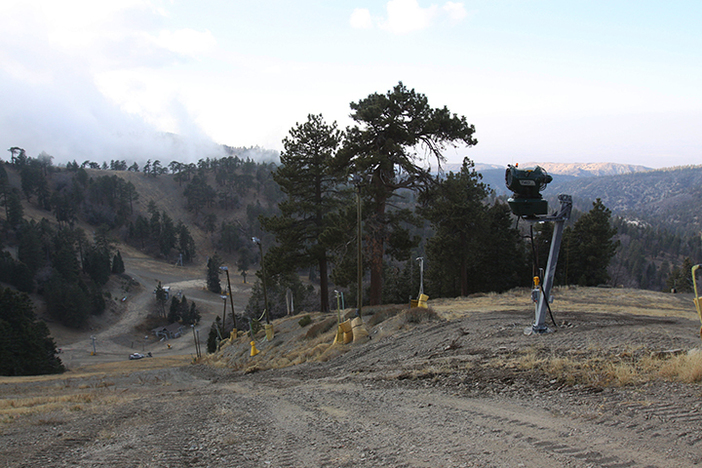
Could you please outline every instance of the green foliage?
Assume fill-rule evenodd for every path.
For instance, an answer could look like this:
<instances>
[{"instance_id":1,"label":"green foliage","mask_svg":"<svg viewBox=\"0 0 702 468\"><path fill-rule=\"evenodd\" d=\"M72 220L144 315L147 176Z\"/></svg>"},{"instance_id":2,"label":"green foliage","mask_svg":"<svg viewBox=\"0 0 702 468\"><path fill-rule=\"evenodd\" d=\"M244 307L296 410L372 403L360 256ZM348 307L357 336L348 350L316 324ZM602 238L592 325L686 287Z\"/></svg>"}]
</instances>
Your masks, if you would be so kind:
<instances>
[{"instance_id":1,"label":"green foliage","mask_svg":"<svg viewBox=\"0 0 702 468\"><path fill-rule=\"evenodd\" d=\"M476 129L467 123L465 118L452 113L446 108L431 108L425 96L407 88L400 82L394 89L383 95L375 93L360 101L351 103L352 117L357 125L348 129L344 145L336 162L338 168L348 167L350 172L370 181L363 191L369 203L369 217L366 222L367 239L370 256L370 304L381 303L382 285L382 268L386 244L391 232L387 216L387 206L394 194L401 189L417 190L427 185L431 179L429 171L416 164L418 159L416 148L421 145L440 162L444 160L442 153L446 146L458 142L471 146L478 142L472 137Z\"/></svg>"},{"instance_id":2,"label":"green foliage","mask_svg":"<svg viewBox=\"0 0 702 468\"><path fill-rule=\"evenodd\" d=\"M160 317L166 317L165 306L168 300L168 292L163 287L161 282L159 281L157 286L155 290L155 295L157 306L158 312ZM171 310L175 307L172 301L171 306ZM172 323L178 320L176 318L170 322ZM177 317L177 312L174 312L174 317Z\"/></svg>"},{"instance_id":3,"label":"green foliage","mask_svg":"<svg viewBox=\"0 0 702 468\"><path fill-rule=\"evenodd\" d=\"M220 340L220 336L222 327L221 320L218 315L215 320L212 324L209 331L207 342L207 352L211 354L217 351Z\"/></svg>"},{"instance_id":4,"label":"green foliage","mask_svg":"<svg viewBox=\"0 0 702 468\"><path fill-rule=\"evenodd\" d=\"M286 292L289 288L293 295L293 299L296 309L301 310L313 310L318 303L318 297L314 290L313 285L305 286L300 280L299 276L295 273L290 273L273 276L267 279L267 291L270 310L269 313L271 319L285 316L287 314L286 299ZM251 317L259 318L265 309L262 282L258 281L253 285L251 296L246 307L246 313Z\"/></svg>"},{"instance_id":5,"label":"green foliage","mask_svg":"<svg viewBox=\"0 0 702 468\"><path fill-rule=\"evenodd\" d=\"M183 256L183 260L186 262L191 262L194 258L196 253L196 249L195 242L191 235L189 230L185 224L179 221L177 228L178 243L178 247L180 252Z\"/></svg>"},{"instance_id":6,"label":"green foliage","mask_svg":"<svg viewBox=\"0 0 702 468\"><path fill-rule=\"evenodd\" d=\"M27 293L32 293L35 287L34 282L34 275L27 265L13 259L9 252L4 251L0 251L0 281L10 284L16 287L19 291Z\"/></svg>"},{"instance_id":7,"label":"green foliage","mask_svg":"<svg viewBox=\"0 0 702 468\"><path fill-rule=\"evenodd\" d=\"M460 173L451 172L419 195L419 213L431 222L435 234L427 241L427 291L430 296L463 296L480 291L503 291L518 285L525 275L525 258L520 235L512 226L509 208L502 203L487 206L484 202L490 191L481 181L481 177L474 169L474 163L465 157Z\"/></svg>"},{"instance_id":8,"label":"green foliage","mask_svg":"<svg viewBox=\"0 0 702 468\"><path fill-rule=\"evenodd\" d=\"M272 246L265 257L269 274L289 273L303 267L314 265L318 267L320 274L320 311L329 311L328 288L328 273L329 251L339 240L323 236L333 218L329 216L344 200L339 194L339 174L333 171L331 165L342 136L335 123L327 125L321 115L308 115L307 123L299 124L290 130L290 135L283 140L284 150L281 154L281 164L273 174L273 178L287 198L278 204L280 215L260 218L263 228L276 236L277 245Z\"/></svg>"},{"instance_id":9,"label":"green foliage","mask_svg":"<svg viewBox=\"0 0 702 468\"><path fill-rule=\"evenodd\" d=\"M20 230L18 249L18 259L28 267L33 274L45 264L46 256L43 250L45 243L43 238L45 233L42 228L43 227L33 220L23 224Z\"/></svg>"},{"instance_id":10,"label":"green foliage","mask_svg":"<svg viewBox=\"0 0 702 468\"><path fill-rule=\"evenodd\" d=\"M113 258L112 265L112 270L111 270L113 274L120 274L124 273L125 269L124 263L120 253L118 250L116 254Z\"/></svg>"},{"instance_id":11,"label":"green foliage","mask_svg":"<svg viewBox=\"0 0 702 468\"><path fill-rule=\"evenodd\" d=\"M94 245L86 248L83 264L83 271L97 284L102 285L106 284L112 271L110 263L110 251L95 245Z\"/></svg>"},{"instance_id":12,"label":"green foliage","mask_svg":"<svg viewBox=\"0 0 702 468\"><path fill-rule=\"evenodd\" d=\"M411 297L416 297L419 290L419 271L418 266L413 265L416 263L415 259L410 259L405 262L403 269L386 263L384 271L383 304L408 304Z\"/></svg>"},{"instance_id":13,"label":"green foliage","mask_svg":"<svg viewBox=\"0 0 702 468\"><path fill-rule=\"evenodd\" d=\"M202 210L213 205L216 197L217 193L213 188L208 185L204 173L202 174L196 174L192 179L183 192L187 200L187 209L194 212L197 215Z\"/></svg>"},{"instance_id":14,"label":"green foliage","mask_svg":"<svg viewBox=\"0 0 702 468\"><path fill-rule=\"evenodd\" d=\"M564 231L559 262L562 281L566 284L576 284L584 286L595 286L608 283L610 277L607 268L619 245L619 241L615 241L614 237L617 232L610 222L611 212L599 198L592 204L592 209L577 220L572 228L568 227Z\"/></svg>"},{"instance_id":15,"label":"green foliage","mask_svg":"<svg viewBox=\"0 0 702 468\"><path fill-rule=\"evenodd\" d=\"M220 281L220 266L222 266L222 261L220 257L216 254L208 259L207 266L207 272L206 279L207 289L212 292L219 294L222 292Z\"/></svg>"},{"instance_id":16,"label":"green foliage","mask_svg":"<svg viewBox=\"0 0 702 468\"><path fill-rule=\"evenodd\" d=\"M36 321L34 313L34 306L27 295L15 292L9 289L0 290L0 375L13 376L62 373L65 369L58 356L55 344L45 323Z\"/></svg>"},{"instance_id":17,"label":"green foliage","mask_svg":"<svg viewBox=\"0 0 702 468\"><path fill-rule=\"evenodd\" d=\"M24 212L21 202L19 190L13 188L9 189L5 197L6 215L9 226L16 227L22 224Z\"/></svg>"},{"instance_id":18,"label":"green foliage","mask_svg":"<svg viewBox=\"0 0 702 468\"><path fill-rule=\"evenodd\" d=\"M44 291L43 295L47 304L47 310L52 317L67 327L76 328L81 328L86 324L92 310L92 303L85 284L81 281L77 283L71 283L64 280L58 271L54 270L49 280L44 286Z\"/></svg>"},{"instance_id":19,"label":"green foliage","mask_svg":"<svg viewBox=\"0 0 702 468\"><path fill-rule=\"evenodd\" d=\"M183 295L181 300L176 296L172 297L169 311L167 319L171 323L179 322L185 325L197 325L201 318L201 316L194 301L189 304L187 298Z\"/></svg>"},{"instance_id":20,"label":"green foliage","mask_svg":"<svg viewBox=\"0 0 702 468\"><path fill-rule=\"evenodd\" d=\"M688 256L683 261L680 267L674 267L672 271L666 280L666 291L675 291L683 293L688 293L693 292L693 283L691 269L694 264Z\"/></svg>"},{"instance_id":21,"label":"green foliage","mask_svg":"<svg viewBox=\"0 0 702 468\"><path fill-rule=\"evenodd\" d=\"M138 194L133 184L115 175L110 176L102 176L90 180L84 211L88 222L94 225L106 224L112 229L126 224L133 210L133 202L138 199Z\"/></svg>"}]
</instances>

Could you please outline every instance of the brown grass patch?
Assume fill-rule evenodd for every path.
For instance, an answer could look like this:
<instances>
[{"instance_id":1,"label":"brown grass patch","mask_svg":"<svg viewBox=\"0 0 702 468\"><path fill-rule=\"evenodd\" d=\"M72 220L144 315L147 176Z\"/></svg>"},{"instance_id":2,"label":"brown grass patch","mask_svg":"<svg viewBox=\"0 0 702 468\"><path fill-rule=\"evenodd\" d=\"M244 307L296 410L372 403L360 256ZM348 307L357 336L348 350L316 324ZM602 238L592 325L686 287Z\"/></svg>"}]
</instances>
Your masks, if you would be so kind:
<instances>
[{"instance_id":1,"label":"brown grass patch","mask_svg":"<svg viewBox=\"0 0 702 468\"><path fill-rule=\"evenodd\" d=\"M565 385L616 386L634 385L659 379L688 383L702 382L702 352L695 350L689 353L661 359L653 357L651 353L643 349L639 349L613 355L608 355L603 349L580 357L569 357L546 355L540 350L530 349L515 359L516 367L525 370L537 370ZM505 362L498 364L504 366Z\"/></svg>"}]
</instances>

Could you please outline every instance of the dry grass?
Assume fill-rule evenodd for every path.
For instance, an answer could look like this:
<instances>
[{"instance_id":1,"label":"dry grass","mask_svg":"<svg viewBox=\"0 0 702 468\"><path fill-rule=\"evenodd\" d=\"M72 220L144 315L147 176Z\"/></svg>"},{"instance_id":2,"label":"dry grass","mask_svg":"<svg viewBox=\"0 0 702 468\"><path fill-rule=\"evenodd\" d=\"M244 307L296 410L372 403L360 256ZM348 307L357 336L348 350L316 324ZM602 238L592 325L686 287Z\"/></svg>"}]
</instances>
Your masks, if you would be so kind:
<instances>
[{"instance_id":1,"label":"dry grass","mask_svg":"<svg viewBox=\"0 0 702 468\"><path fill-rule=\"evenodd\" d=\"M623 288L592 288L568 286L566 287L554 287L552 291L555 300L553 306L555 314L581 311L585 310L595 313L621 313L637 315L662 316L672 316L697 319L695 308L691 301L690 295L662 293L658 292ZM521 309L527 310L531 308L530 292L529 288L516 288L501 294L493 293L479 294L453 299L438 299L429 301L431 308L435 310L441 318L452 320L466 317L476 313L485 313Z\"/></svg>"},{"instance_id":2,"label":"dry grass","mask_svg":"<svg viewBox=\"0 0 702 468\"><path fill-rule=\"evenodd\" d=\"M598 352L589 352L585 355L577 357L568 357L545 355L541 350L531 349L516 358L513 365L522 370L537 370L565 385L614 386L634 385L659 379L687 383L702 382L702 352L698 351L665 358L658 358L651 354L640 349L608 356L603 349ZM498 364L502 366L507 365L504 361Z\"/></svg>"},{"instance_id":3,"label":"dry grass","mask_svg":"<svg viewBox=\"0 0 702 468\"><path fill-rule=\"evenodd\" d=\"M21 418L36 416L42 416L36 420L36 424L42 424L49 420L58 420L64 415L75 412L104 411L106 406L123 404L134 399L138 396L133 393L107 391L103 388L84 392L22 398L9 398L0 400L0 424L6 424L11 423Z\"/></svg>"},{"instance_id":4,"label":"dry grass","mask_svg":"<svg viewBox=\"0 0 702 468\"><path fill-rule=\"evenodd\" d=\"M657 371L659 376L668 380L673 380L688 383L702 382L702 351L698 349L689 353L678 355L662 361L658 367Z\"/></svg>"}]
</instances>

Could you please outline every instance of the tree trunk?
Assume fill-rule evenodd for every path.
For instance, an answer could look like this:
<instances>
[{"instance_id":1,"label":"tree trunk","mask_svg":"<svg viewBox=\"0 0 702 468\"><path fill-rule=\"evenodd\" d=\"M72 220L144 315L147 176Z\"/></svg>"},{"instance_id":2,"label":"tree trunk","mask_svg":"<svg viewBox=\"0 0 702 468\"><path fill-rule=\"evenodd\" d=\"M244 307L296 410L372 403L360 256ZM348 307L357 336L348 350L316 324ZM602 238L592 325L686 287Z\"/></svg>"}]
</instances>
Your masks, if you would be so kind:
<instances>
[{"instance_id":1,"label":"tree trunk","mask_svg":"<svg viewBox=\"0 0 702 468\"><path fill-rule=\"evenodd\" d=\"M467 249L466 234L462 232L460 238L461 243L464 251L461 257L460 267L461 283L461 296L468 296L468 277L467 266L466 251Z\"/></svg>"},{"instance_id":2,"label":"tree trunk","mask_svg":"<svg viewBox=\"0 0 702 468\"><path fill-rule=\"evenodd\" d=\"M329 303L328 280L328 263L325 253L319 261L320 285L320 312L324 313L329 312Z\"/></svg>"},{"instance_id":3,"label":"tree trunk","mask_svg":"<svg viewBox=\"0 0 702 468\"><path fill-rule=\"evenodd\" d=\"M370 305L378 305L382 304L382 289L383 269L384 247L386 228L385 214L386 204L386 196L375 201L378 203L375 215L375 219L369 222L368 231L370 254L370 288L369 301Z\"/></svg>"}]
</instances>

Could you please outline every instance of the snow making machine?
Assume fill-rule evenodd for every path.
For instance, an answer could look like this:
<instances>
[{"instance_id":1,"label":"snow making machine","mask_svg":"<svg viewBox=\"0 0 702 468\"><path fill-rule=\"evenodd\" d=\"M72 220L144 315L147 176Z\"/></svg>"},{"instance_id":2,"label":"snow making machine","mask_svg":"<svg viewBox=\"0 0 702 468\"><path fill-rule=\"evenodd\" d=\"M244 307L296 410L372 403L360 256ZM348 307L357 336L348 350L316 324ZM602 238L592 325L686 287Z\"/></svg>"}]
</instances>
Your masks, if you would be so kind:
<instances>
[{"instance_id":1,"label":"snow making machine","mask_svg":"<svg viewBox=\"0 0 702 468\"><path fill-rule=\"evenodd\" d=\"M543 197L541 193L553 179L546 170L539 166L522 169L516 166L508 165L505 176L506 186L514 195L507 201L513 214L530 223L537 223L554 222L554 227L545 274L541 277L534 277L534 283L535 287L533 297L535 304L535 317L533 325L525 330L525 334L536 334L547 333L551 331L545 324L546 312L550 312L551 293L565 222L569 219L572 208L572 197L568 195L559 195L560 210L550 215L548 213L548 202Z\"/></svg>"}]
</instances>

